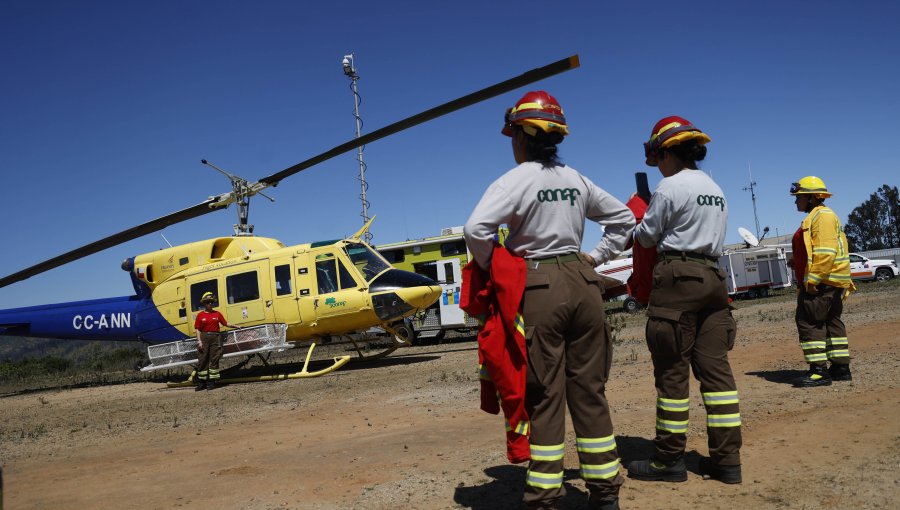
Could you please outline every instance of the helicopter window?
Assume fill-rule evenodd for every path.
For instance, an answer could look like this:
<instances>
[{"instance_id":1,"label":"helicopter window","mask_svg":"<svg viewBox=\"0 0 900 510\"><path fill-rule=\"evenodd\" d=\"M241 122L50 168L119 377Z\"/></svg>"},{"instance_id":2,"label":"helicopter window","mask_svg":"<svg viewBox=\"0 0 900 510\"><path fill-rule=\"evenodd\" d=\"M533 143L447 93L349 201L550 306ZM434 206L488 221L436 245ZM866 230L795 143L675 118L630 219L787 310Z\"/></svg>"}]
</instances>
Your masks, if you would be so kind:
<instances>
[{"instance_id":1,"label":"helicopter window","mask_svg":"<svg viewBox=\"0 0 900 510\"><path fill-rule=\"evenodd\" d=\"M454 241L456 242L441 243L441 255L445 257L455 255L466 254L466 245L464 241Z\"/></svg>"},{"instance_id":2,"label":"helicopter window","mask_svg":"<svg viewBox=\"0 0 900 510\"><path fill-rule=\"evenodd\" d=\"M198 311L204 309L203 305L200 301L202 297L207 291L217 295L217 280L214 279L196 283L191 285L191 297L192 311Z\"/></svg>"},{"instance_id":3,"label":"helicopter window","mask_svg":"<svg viewBox=\"0 0 900 510\"><path fill-rule=\"evenodd\" d=\"M326 294L338 291L337 280L336 260L332 258L327 260L321 260L316 262L316 271L318 286L318 290L319 294Z\"/></svg>"},{"instance_id":4,"label":"helicopter window","mask_svg":"<svg viewBox=\"0 0 900 510\"><path fill-rule=\"evenodd\" d=\"M276 266L274 269L276 295L280 296L285 295L289 295L292 293L290 264Z\"/></svg>"},{"instance_id":5,"label":"helicopter window","mask_svg":"<svg viewBox=\"0 0 900 510\"><path fill-rule=\"evenodd\" d=\"M229 304L234 304L259 299L259 293L258 280L256 271L249 272L228 276L226 279L226 290Z\"/></svg>"},{"instance_id":6,"label":"helicopter window","mask_svg":"<svg viewBox=\"0 0 900 510\"><path fill-rule=\"evenodd\" d=\"M378 254L362 243L347 243L345 249L351 260L355 266L367 281L371 281L376 276L390 267Z\"/></svg>"},{"instance_id":7,"label":"helicopter window","mask_svg":"<svg viewBox=\"0 0 900 510\"><path fill-rule=\"evenodd\" d=\"M389 250L378 252L389 262L393 264L403 262L405 259L405 254L403 249L399 249L395 250Z\"/></svg>"},{"instance_id":8,"label":"helicopter window","mask_svg":"<svg viewBox=\"0 0 900 510\"><path fill-rule=\"evenodd\" d=\"M356 282L353 278L351 274L345 266L344 263L340 262L339 266L340 286L342 290L344 289L353 288L357 286Z\"/></svg>"},{"instance_id":9,"label":"helicopter window","mask_svg":"<svg viewBox=\"0 0 900 510\"><path fill-rule=\"evenodd\" d=\"M179 259L179 264L183 266L184 265L188 264L189 260L189 258L188 257L184 257Z\"/></svg>"}]
</instances>

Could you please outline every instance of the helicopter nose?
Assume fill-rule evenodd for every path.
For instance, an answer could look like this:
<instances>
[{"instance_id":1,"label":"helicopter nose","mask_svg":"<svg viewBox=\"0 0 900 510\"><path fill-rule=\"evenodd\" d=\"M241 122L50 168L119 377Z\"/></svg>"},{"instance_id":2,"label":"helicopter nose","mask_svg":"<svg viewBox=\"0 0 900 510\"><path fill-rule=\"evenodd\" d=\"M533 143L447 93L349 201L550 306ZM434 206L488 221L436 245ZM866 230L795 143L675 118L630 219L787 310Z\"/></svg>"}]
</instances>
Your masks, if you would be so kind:
<instances>
[{"instance_id":1,"label":"helicopter nose","mask_svg":"<svg viewBox=\"0 0 900 510\"><path fill-rule=\"evenodd\" d=\"M423 310L431 305L440 297L442 290L440 286L436 285L423 285L414 287L396 290L397 295L405 302L411 306L419 310Z\"/></svg>"},{"instance_id":2,"label":"helicopter nose","mask_svg":"<svg viewBox=\"0 0 900 510\"><path fill-rule=\"evenodd\" d=\"M369 292L373 294L372 300L375 312L381 320L391 320L423 310L435 302L441 294L441 288L436 282L422 275L395 269L391 269L383 273L370 282Z\"/></svg>"}]
</instances>

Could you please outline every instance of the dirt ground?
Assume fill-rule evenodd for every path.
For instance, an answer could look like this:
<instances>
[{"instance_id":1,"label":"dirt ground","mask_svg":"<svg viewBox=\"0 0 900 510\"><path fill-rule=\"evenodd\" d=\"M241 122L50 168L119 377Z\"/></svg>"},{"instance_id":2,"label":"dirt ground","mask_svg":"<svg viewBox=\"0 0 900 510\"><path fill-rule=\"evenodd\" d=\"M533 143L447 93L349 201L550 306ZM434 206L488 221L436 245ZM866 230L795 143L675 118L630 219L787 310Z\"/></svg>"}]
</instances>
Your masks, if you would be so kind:
<instances>
[{"instance_id":1,"label":"dirt ground","mask_svg":"<svg viewBox=\"0 0 900 510\"><path fill-rule=\"evenodd\" d=\"M502 418L478 410L477 354L474 341L402 349L384 360L351 366L322 378L233 385L203 393L151 383L49 391L0 398L0 446L7 509L88 508L146 509L417 508L518 509L526 467L506 463ZM696 464L706 452L705 415L694 381L687 459L690 474L687 483L652 483L628 479L621 492L622 508L896 508L900 492L900 316L900 286L890 283L854 296L846 306L854 380L824 388L794 389L788 382L805 370L793 323L793 304L789 297L738 303L739 338L731 357L740 390L744 438L743 484L732 486L700 479ZM608 393L623 464L651 453L655 402L650 358L642 341L643 316L613 318L622 323ZM565 508L584 508L588 497L580 480L570 425L567 450Z\"/></svg>"}]
</instances>

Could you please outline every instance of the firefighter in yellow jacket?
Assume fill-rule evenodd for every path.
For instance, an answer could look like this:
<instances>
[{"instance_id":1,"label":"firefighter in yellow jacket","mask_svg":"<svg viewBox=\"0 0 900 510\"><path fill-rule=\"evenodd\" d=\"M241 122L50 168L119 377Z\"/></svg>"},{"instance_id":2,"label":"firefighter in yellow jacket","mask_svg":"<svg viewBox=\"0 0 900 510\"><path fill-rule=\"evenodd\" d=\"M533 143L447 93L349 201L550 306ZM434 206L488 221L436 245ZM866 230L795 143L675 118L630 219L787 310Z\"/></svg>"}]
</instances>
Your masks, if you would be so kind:
<instances>
[{"instance_id":1,"label":"firefighter in yellow jacket","mask_svg":"<svg viewBox=\"0 0 900 510\"><path fill-rule=\"evenodd\" d=\"M834 381L848 381L852 379L849 365L850 360L846 328L841 319L844 298L856 289L851 277L848 243L841 223L834 211L824 205L824 200L831 195L822 179L815 176L807 176L792 184L790 192L794 197L798 211L808 213L792 240L794 268L799 288L795 318L801 347L806 361L810 367L806 375L795 381L795 386L802 387L829 386Z\"/></svg>"}]
</instances>

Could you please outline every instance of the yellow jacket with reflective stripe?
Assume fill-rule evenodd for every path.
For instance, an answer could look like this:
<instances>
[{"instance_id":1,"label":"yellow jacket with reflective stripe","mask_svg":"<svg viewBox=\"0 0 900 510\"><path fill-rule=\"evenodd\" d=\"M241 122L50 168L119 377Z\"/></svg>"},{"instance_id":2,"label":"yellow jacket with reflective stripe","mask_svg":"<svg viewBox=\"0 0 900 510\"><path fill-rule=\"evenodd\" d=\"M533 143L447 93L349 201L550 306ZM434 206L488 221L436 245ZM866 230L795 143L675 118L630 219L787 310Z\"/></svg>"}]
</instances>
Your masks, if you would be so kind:
<instances>
[{"instance_id":1,"label":"yellow jacket with reflective stripe","mask_svg":"<svg viewBox=\"0 0 900 510\"><path fill-rule=\"evenodd\" d=\"M807 253L807 269L804 283L817 285L822 284L846 289L845 296L856 289L851 277L848 243L840 221L836 214L829 208L820 204L811 211L802 223L803 238Z\"/></svg>"}]
</instances>

